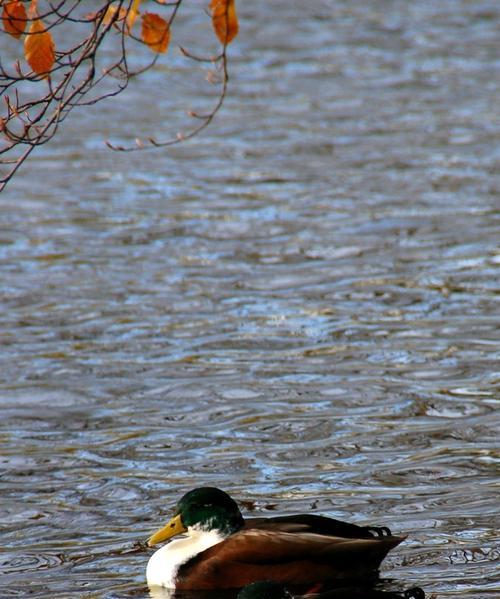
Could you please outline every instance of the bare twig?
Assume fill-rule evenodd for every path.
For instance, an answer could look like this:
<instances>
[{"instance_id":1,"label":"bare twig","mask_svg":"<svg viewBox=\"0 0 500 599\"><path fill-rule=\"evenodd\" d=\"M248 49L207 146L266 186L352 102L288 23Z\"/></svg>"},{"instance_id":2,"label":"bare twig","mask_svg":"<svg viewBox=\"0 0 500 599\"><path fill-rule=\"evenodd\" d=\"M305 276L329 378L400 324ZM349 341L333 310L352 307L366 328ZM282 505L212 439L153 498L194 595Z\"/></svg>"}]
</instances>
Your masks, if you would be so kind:
<instances>
[{"instance_id":1,"label":"bare twig","mask_svg":"<svg viewBox=\"0 0 500 599\"><path fill-rule=\"evenodd\" d=\"M0 167L6 167L6 173L0 173L0 191L2 191L34 149L50 141L56 134L60 125L74 108L88 106L121 93L132 78L154 67L160 55L156 54L141 68L132 71L128 59L130 44L148 45L147 40L132 33L132 27L140 4L140 0L100 0L96 11L88 14L89 3L82 0L56 0L15 2L11 0L0 0L0 6L5 17L0 25L0 36L24 37L25 43L29 36L37 35L47 37L62 31L75 32L73 45L67 48L56 47L49 71L38 72L23 65L18 59L10 67L0 60L0 93L3 97L0 112ZM194 137L210 124L221 107L227 94L228 79L227 38L219 55L209 57L197 56L182 48L182 54L190 60L211 63L219 77L209 77L220 86L217 101L207 114L188 113L200 122L187 132L165 140L137 140L133 147L126 147L106 142L110 148L120 151L132 151L146 148L170 146ZM162 14L161 19L170 30L184 0L153 0ZM22 10L26 4L26 16L10 16L13 10ZM37 19L44 27L32 31L30 26ZM111 59L109 42L105 54L102 50L105 40L111 42Z\"/></svg>"}]
</instances>

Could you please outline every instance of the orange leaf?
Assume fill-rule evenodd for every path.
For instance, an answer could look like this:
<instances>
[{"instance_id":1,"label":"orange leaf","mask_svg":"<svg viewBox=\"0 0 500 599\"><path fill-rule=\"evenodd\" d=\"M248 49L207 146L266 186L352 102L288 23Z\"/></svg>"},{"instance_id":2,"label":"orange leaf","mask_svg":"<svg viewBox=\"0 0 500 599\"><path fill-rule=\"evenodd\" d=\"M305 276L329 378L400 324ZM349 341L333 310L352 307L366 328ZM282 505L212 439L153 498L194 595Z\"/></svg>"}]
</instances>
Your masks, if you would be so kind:
<instances>
[{"instance_id":1,"label":"orange leaf","mask_svg":"<svg viewBox=\"0 0 500 599\"><path fill-rule=\"evenodd\" d=\"M222 44L226 45L230 43L238 33L239 28L235 5L235 0L211 0L210 6L212 13L212 20L214 29L217 36Z\"/></svg>"},{"instance_id":2,"label":"orange leaf","mask_svg":"<svg viewBox=\"0 0 500 599\"><path fill-rule=\"evenodd\" d=\"M17 0L6 2L3 9L2 18L5 31L17 39L22 35L26 27L27 15L24 6L21 1Z\"/></svg>"},{"instance_id":3,"label":"orange leaf","mask_svg":"<svg viewBox=\"0 0 500 599\"><path fill-rule=\"evenodd\" d=\"M55 60L55 45L51 33L46 30L45 27L40 19L36 19L31 25L28 33L25 38L24 45L25 58L32 69L37 75L47 76L51 69Z\"/></svg>"},{"instance_id":4,"label":"orange leaf","mask_svg":"<svg viewBox=\"0 0 500 599\"><path fill-rule=\"evenodd\" d=\"M28 10L28 14L29 18L33 20L37 18L38 18L38 0L31 0L30 5Z\"/></svg>"},{"instance_id":5,"label":"orange leaf","mask_svg":"<svg viewBox=\"0 0 500 599\"><path fill-rule=\"evenodd\" d=\"M145 13L142 18L142 27L141 38L154 52L161 53L166 53L170 38L170 31L168 22L157 14L149 13Z\"/></svg>"}]
</instances>

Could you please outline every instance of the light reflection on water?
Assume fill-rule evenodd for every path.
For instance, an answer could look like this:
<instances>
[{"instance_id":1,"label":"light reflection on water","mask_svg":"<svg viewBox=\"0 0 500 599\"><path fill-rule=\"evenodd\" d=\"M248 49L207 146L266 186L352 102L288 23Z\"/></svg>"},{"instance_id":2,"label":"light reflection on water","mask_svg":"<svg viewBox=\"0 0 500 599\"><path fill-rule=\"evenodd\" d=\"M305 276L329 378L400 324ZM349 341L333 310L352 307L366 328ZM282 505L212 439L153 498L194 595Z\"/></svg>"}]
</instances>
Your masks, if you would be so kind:
<instances>
[{"instance_id":1,"label":"light reflection on water","mask_svg":"<svg viewBox=\"0 0 500 599\"><path fill-rule=\"evenodd\" d=\"M223 114L202 138L165 154L116 155L99 148L103 136L123 134L123 119L134 124L144 136L167 118L178 95L167 94L138 120L134 110L145 101L143 87L132 87L117 119L113 106L72 117L55 143L42 150L1 197L0 276L2 281L1 504L3 591L4 595L143 597L146 554L133 544L146 538L185 490L201 484L219 485L241 500L255 500L258 513L310 510L363 523L385 524L410 538L388 558L383 573L389 588L418 585L439 596L489 598L499 591L494 569L498 562L498 255L498 181L495 177L498 81L494 77L497 7L487 2L395 5L374 1L367 10L343 1L302 6L282 2L241 7L243 29L235 47L231 94Z\"/></svg>"}]
</instances>

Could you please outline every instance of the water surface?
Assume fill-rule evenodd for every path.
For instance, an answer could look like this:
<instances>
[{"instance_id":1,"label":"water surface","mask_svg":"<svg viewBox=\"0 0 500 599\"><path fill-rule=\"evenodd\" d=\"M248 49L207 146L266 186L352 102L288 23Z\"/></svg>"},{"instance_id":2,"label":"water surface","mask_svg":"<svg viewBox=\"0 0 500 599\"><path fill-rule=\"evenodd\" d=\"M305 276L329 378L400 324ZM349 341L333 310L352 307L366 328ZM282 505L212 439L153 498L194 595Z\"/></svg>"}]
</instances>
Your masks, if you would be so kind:
<instances>
[{"instance_id":1,"label":"water surface","mask_svg":"<svg viewBox=\"0 0 500 599\"><path fill-rule=\"evenodd\" d=\"M384 589L421 585L430 596L488 599L499 594L498 447L499 116L498 5L494 2L327 2L293 3L280 1L240 3L241 33L231 49L231 93L219 118L202 137L168 152L117 154L104 149L103 139L129 140L176 128L186 108L202 103L206 89L199 66L160 67L137 82L116 102L72 115L53 144L39 151L2 195L0 211L1 348L1 547L2 595L8 597L148 597L143 576L149 553L134 548L160 524L183 492L198 485L217 485L245 503L245 513L269 514L314 511L364 524L381 524L410 536L383 564ZM171 64L182 64L172 49Z\"/></svg>"}]
</instances>

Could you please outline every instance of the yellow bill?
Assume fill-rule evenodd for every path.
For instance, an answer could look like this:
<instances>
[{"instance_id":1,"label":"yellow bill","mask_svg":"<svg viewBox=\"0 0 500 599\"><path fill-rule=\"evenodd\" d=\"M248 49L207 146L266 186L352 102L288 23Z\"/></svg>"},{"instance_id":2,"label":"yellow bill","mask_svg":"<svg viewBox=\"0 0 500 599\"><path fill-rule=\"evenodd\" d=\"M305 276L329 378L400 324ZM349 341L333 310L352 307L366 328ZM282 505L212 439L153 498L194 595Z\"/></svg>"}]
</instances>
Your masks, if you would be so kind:
<instances>
[{"instance_id":1,"label":"yellow bill","mask_svg":"<svg viewBox=\"0 0 500 599\"><path fill-rule=\"evenodd\" d=\"M182 522L181 516L182 515L178 514L171 519L165 526L157 531L149 538L147 542L148 546L152 546L175 536L183 533L187 531L187 529Z\"/></svg>"}]
</instances>

